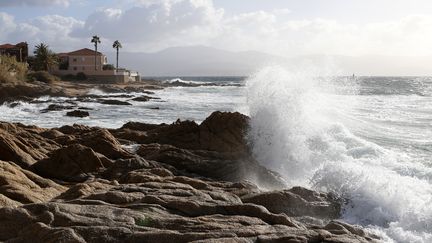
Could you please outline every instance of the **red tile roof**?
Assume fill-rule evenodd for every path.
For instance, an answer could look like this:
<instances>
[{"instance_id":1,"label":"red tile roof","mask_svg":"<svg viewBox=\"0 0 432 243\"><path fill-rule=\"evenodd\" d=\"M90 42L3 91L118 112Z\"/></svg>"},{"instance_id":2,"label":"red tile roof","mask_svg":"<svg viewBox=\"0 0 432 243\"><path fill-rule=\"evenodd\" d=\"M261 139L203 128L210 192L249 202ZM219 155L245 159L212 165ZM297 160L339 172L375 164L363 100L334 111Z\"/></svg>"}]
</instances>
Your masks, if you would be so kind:
<instances>
[{"instance_id":1,"label":"red tile roof","mask_svg":"<svg viewBox=\"0 0 432 243\"><path fill-rule=\"evenodd\" d=\"M83 48L83 49L78 50L67 53L63 53L68 55L71 56L93 56L95 55L95 51L87 48ZM103 53L97 52L97 55L101 56L102 54Z\"/></svg>"},{"instance_id":2,"label":"red tile roof","mask_svg":"<svg viewBox=\"0 0 432 243\"><path fill-rule=\"evenodd\" d=\"M16 46L11 44L2 44L4 45L0 45L0 49L7 49L16 48Z\"/></svg>"}]
</instances>

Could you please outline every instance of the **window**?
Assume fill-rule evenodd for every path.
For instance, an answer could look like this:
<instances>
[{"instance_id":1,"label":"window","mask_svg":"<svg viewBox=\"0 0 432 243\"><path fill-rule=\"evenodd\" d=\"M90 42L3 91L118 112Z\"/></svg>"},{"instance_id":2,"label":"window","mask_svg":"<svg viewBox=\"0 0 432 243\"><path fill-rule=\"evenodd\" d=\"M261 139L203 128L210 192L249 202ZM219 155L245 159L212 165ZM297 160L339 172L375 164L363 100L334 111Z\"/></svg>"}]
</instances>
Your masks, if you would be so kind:
<instances>
[{"instance_id":1,"label":"window","mask_svg":"<svg viewBox=\"0 0 432 243\"><path fill-rule=\"evenodd\" d=\"M77 67L73 67L73 70L77 70Z\"/></svg>"},{"instance_id":2,"label":"window","mask_svg":"<svg viewBox=\"0 0 432 243\"><path fill-rule=\"evenodd\" d=\"M85 70L85 67L82 67L82 70Z\"/></svg>"},{"instance_id":3,"label":"window","mask_svg":"<svg viewBox=\"0 0 432 243\"><path fill-rule=\"evenodd\" d=\"M85 57L82 57L81 60L83 63L85 61Z\"/></svg>"},{"instance_id":4,"label":"window","mask_svg":"<svg viewBox=\"0 0 432 243\"><path fill-rule=\"evenodd\" d=\"M77 59L75 58L73 58L73 62L77 62Z\"/></svg>"}]
</instances>

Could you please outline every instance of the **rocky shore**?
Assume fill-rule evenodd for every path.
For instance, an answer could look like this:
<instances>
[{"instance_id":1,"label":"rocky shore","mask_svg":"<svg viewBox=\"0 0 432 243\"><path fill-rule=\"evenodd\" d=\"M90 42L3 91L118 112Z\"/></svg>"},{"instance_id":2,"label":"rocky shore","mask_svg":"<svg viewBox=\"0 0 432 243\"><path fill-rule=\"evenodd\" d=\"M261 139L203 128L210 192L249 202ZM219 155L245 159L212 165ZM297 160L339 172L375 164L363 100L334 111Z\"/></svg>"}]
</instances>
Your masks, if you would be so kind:
<instances>
[{"instance_id":1,"label":"rocky shore","mask_svg":"<svg viewBox=\"0 0 432 243\"><path fill-rule=\"evenodd\" d=\"M0 122L0 241L13 242L219 242L380 242L379 238L358 226L350 225L339 220L343 201L335 195L318 192L299 187L288 189L285 182L280 175L263 167L254 159L244 138L248 128L248 117L238 113L215 112L200 124L190 121L178 121L172 124L146 124L131 122L118 129L108 129L75 125L49 129L10 123Z\"/></svg>"}]
</instances>

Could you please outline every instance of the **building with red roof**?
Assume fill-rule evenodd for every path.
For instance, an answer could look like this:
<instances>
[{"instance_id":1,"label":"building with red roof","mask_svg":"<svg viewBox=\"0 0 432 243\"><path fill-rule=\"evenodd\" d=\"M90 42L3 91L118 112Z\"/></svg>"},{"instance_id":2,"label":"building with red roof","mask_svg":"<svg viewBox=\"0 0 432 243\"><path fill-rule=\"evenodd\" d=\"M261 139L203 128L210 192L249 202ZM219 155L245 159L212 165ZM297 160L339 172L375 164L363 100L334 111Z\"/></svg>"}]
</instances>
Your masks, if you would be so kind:
<instances>
[{"instance_id":1,"label":"building with red roof","mask_svg":"<svg viewBox=\"0 0 432 243\"><path fill-rule=\"evenodd\" d=\"M0 55L14 56L18 62L26 62L28 57L28 44L25 42L21 42L15 45L9 44L4 44L0 45Z\"/></svg>"},{"instance_id":2,"label":"building with red roof","mask_svg":"<svg viewBox=\"0 0 432 243\"><path fill-rule=\"evenodd\" d=\"M58 67L53 67L51 71L52 73L61 76L72 75L76 75L81 72L91 79L98 81L113 82L118 82L139 81L140 77L138 73L122 69L116 70L114 69L113 65L108 65L106 56L100 52L95 52L95 50L85 48L77 50L66 53L61 53L57 54L60 60Z\"/></svg>"}]
</instances>

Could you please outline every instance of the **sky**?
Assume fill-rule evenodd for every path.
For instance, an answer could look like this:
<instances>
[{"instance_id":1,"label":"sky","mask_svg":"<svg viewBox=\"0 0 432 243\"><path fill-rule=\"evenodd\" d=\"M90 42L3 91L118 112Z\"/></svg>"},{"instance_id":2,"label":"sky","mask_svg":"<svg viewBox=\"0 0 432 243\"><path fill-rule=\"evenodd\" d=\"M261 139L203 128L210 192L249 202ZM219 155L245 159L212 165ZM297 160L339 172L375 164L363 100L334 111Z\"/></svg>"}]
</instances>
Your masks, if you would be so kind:
<instances>
[{"instance_id":1,"label":"sky","mask_svg":"<svg viewBox=\"0 0 432 243\"><path fill-rule=\"evenodd\" d=\"M70 51L85 47L92 48L90 41L92 35L98 35L102 38L101 50L112 50L112 42L117 39L122 43L124 51L137 52L153 52L175 46L203 45L231 51L239 51L254 50L287 57L307 55L382 56L432 56L432 1L428 0L0 0L0 43L15 43L26 40L31 47L41 42L47 43L55 52Z\"/></svg>"}]
</instances>

